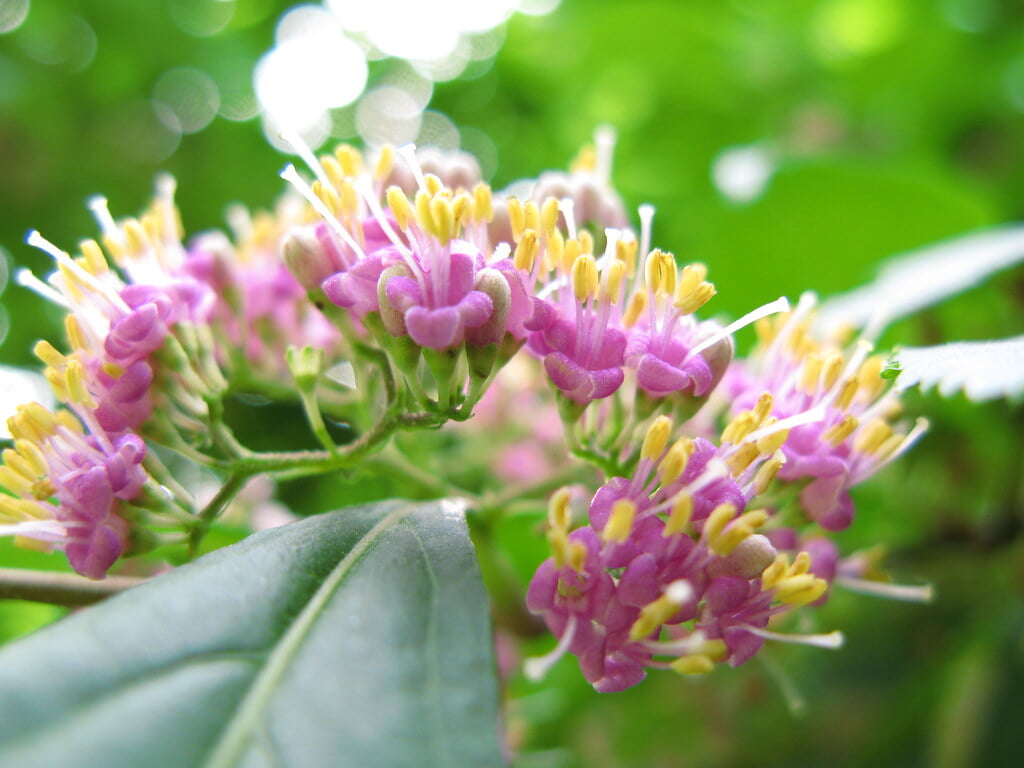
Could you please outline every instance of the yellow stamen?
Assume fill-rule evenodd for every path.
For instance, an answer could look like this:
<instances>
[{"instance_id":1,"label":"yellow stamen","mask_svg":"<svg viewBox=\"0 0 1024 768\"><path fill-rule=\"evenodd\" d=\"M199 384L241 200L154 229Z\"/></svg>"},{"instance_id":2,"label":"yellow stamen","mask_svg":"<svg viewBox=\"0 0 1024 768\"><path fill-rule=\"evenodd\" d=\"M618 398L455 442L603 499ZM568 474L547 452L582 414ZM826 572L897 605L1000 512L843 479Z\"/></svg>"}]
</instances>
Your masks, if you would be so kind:
<instances>
[{"instance_id":1,"label":"yellow stamen","mask_svg":"<svg viewBox=\"0 0 1024 768\"><path fill-rule=\"evenodd\" d=\"M404 231L408 230L409 225L415 218L415 213L411 204L404 192L398 186L392 186L387 189L386 196L388 205L399 227Z\"/></svg>"},{"instance_id":2,"label":"yellow stamen","mask_svg":"<svg viewBox=\"0 0 1024 768\"><path fill-rule=\"evenodd\" d=\"M449 200L436 195L431 201L430 206L431 219L434 225L434 233L443 244L451 241L456 233L455 217L452 204Z\"/></svg>"},{"instance_id":3,"label":"yellow stamen","mask_svg":"<svg viewBox=\"0 0 1024 768\"><path fill-rule=\"evenodd\" d=\"M425 180L426 191L429 196L433 197L445 189L445 186L440 178L434 174L425 174L424 180Z\"/></svg>"},{"instance_id":4,"label":"yellow stamen","mask_svg":"<svg viewBox=\"0 0 1024 768\"><path fill-rule=\"evenodd\" d=\"M753 489L756 495L763 494L785 462L784 457L778 455L763 463L758 469L753 480Z\"/></svg>"},{"instance_id":5,"label":"yellow stamen","mask_svg":"<svg viewBox=\"0 0 1024 768\"><path fill-rule=\"evenodd\" d=\"M706 674L712 671L715 665L711 658L707 655L698 653L680 657L670 663L671 668L678 673L688 675L695 675Z\"/></svg>"},{"instance_id":6,"label":"yellow stamen","mask_svg":"<svg viewBox=\"0 0 1024 768\"><path fill-rule=\"evenodd\" d=\"M45 364L58 369L65 363L66 357L51 345L48 341L40 340L33 348L34 355L38 358Z\"/></svg>"},{"instance_id":7,"label":"yellow stamen","mask_svg":"<svg viewBox=\"0 0 1024 768\"><path fill-rule=\"evenodd\" d=\"M838 446L856 429L859 423L857 418L851 414L847 414L838 422L822 433L821 440L829 443L833 446Z\"/></svg>"},{"instance_id":8,"label":"yellow stamen","mask_svg":"<svg viewBox=\"0 0 1024 768\"><path fill-rule=\"evenodd\" d=\"M522 236L526 225L525 219L525 215L522 204L516 197L508 197L506 204L514 241L518 242Z\"/></svg>"},{"instance_id":9,"label":"yellow stamen","mask_svg":"<svg viewBox=\"0 0 1024 768\"><path fill-rule=\"evenodd\" d=\"M822 596L827 589L828 585L824 580L810 574L806 573L782 579L775 588L775 599L781 602L796 606L801 606L813 602Z\"/></svg>"},{"instance_id":10,"label":"yellow stamen","mask_svg":"<svg viewBox=\"0 0 1024 768\"><path fill-rule=\"evenodd\" d=\"M80 243L80 250L88 271L97 276L103 274L110 269L99 245L93 240L85 240Z\"/></svg>"},{"instance_id":11,"label":"yellow stamen","mask_svg":"<svg viewBox=\"0 0 1024 768\"><path fill-rule=\"evenodd\" d=\"M674 498L669 516L662 533L663 537L669 537L683 532L691 519L693 508L693 501L691 496L684 492L679 494Z\"/></svg>"},{"instance_id":12,"label":"yellow stamen","mask_svg":"<svg viewBox=\"0 0 1024 768\"><path fill-rule=\"evenodd\" d=\"M393 146L389 144L385 144L380 150L377 162L375 166L373 174L376 179L381 180L385 179L391 172L394 164L395 151Z\"/></svg>"},{"instance_id":13,"label":"yellow stamen","mask_svg":"<svg viewBox=\"0 0 1024 768\"><path fill-rule=\"evenodd\" d=\"M789 434L789 430L779 430L756 441L756 445L760 453L765 455L772 454L780 448L787 441ZM764 421L762 426L767 427L777 423L776 417L770 417Z\"/></svg>"},{"instance_id":14,"label":"yellow stamen","mask_svg":"<svg viewBox=\"0 0 1024 768\"><path fill-rule=\"evenodd\" d=\"M570 239L565 242L561 263L562 269L566 272L571 272L571 270L576 258L583 253L583 249L578 239Z\"/></svg>"},{"instance_id":15,"label":"yellow stamen","mask_svg":"<svg viewBox=\"0 0 1024 768\"><path fill-rule=\"evenodd\" d=\"M540 230L546 239L551 238L556 230L559 215L558 200L552 197L546 200L543 204L540 211Z\"/></svg>"},{"instance_id":16,"label":"yellow stamen","mask_svg":"<svg viewBox=\"0 0 1024 768\"><path fill-rule=\"evenodd\" d=\"M360 152L352 146L348 144L340 144L336 148L334 153L344 175L350 177L354 177L360 174L362 163L362 156Z\"/></svg>"},{"instance_id":17,"label":"yellow stamen","mask_svg":"<svg viewBox=\"0 0 1024 768\"><path fill-rule=\"evenodd\" d=\"M800 377L800 388L808 394L814 394L817 390L818 384L821 374L823 362L819 355L812 353L807 355L804 359Z\"/></svg>"},{"instance_id":18,"label":"yellow stamen","mask_svg":"<svg viewBox=\"0 0 1024 768\"><path fill-rule=\"evenodd\" d=\"M571 274L573 288L576 299L581 303L596 297L599 283L598 272L594 257L589 254L582 254L576 258L573 264Z\"/></svg>"},{"instance_id":19,"label":"yellow stamen","mask_svg":"<svg viewBox=\"0 0 1024 768\"><path fill-rule=\"evenodd\" d=\"M613 305L617 305L624 276L625 265L619 261L613 261L605 266L603 271L600 292L600 299Z\"/></svg>"},{"instance_id":20,"label":"yellow stamen","mask_svg":"<svg viewBox=\"0 0 1024 768\"><path fill-rule=\"evenodd\" d=\"M771 318L767 317L763 317L756 321L754 325L756 335L758 339L758 343L763 347L768 346L774 339L777 334L777 330L773 325Z\"/></svg>"},{"instance_id":21,"label":"yellow stamen","mask_svg":"<svg viewBox=\"0 0 1024 768\"><path fill-rule=\"evenodd\" d=\"M664 487L673 484L686 468L688 461L694 450L694 442L687 438L681 438L672 445L659 465L660 484Z\"/></svg>"},{"instance_id":22,"label":"yellow stamen","mask_svg":"<svg viewBox=\"0 0 1024 768\"><path fill-rule=\"evenodd\" d=\"M838 353L833 353L826 358L822 365L822 382L825 389L829 389L834 385L843 369L843 357Z\"/></svg>"},{"instance_id":23,"label":"yellow stamen","mask_svg":"<svg viewBox=\"0 0 1024 768\"><path fill-rule=\"evenodd\" d=\"M48 471L48 466L44 454L37 445L29 441L23 440L17 440L15 443L15 449L20 456L26 461L36 477L46 475Z\"/></svg>"},{"instance_id":24,"label":"yellow stamen","mask_svg":"<svg viewBox=\"0 0 1024 768\"><path fill-rule=\"evenodd\" d=\"M853 444L854 450L863 453L874 453L892 436L893 431L889 424L880 419L875 419L868 424L858 435Z\"/></svg>"},{"instance_id":25,"label":"yellow stamen","mask_svg":"<svg viewBox=\"0 0 1024 768\"><path fill-rule=\"evenodd\" d=\"M528 200L523 207L525 228L540 232L541 226L540 211L536 202L532 200Z\"/></svg>"},{"instance_id":26,"label":"yellow stamen","mask_svg":"<svg viewBox=\"0 0 1024 768\"><path fill-rule=\"evenodd\" d=\"M565 241L561 233L556 230L547 240L545 244L546 248L543 264L544 271L550 271L555 269L563 262Z\"/></svg>"},{"instance_id":27,"label":"yellow stamen","mask_svg":"<svg viewBox=\"0 0 1024 768\"><path fill-rule=\"evenodd\" d=\"M739 544L752 535L755 530L763 525L767 521L769 516L765 510L755 510L746 513L729 523L721 533L708 543L712 551L721 556L727 556L733 552Z\"/></svg>"},{"instance_id":28,"label":"yellow stamen","mask_svg":"<svg viewBox=\"0 0 1024 768\"><path fill-rule=\"evenodd\" d=\"M415 196L414 206L416 214L416 220L420 228L435 235L435 225L431 211L431 205L432 195L422 191L418 191Z\"/></svg>"},{"instance_id":29,"label":"yellow stamen","mask_svg":"<svg viewBox=\"0 0 1024 768\"><path fill-rule=\"evenodd\" d=\"M588 254L594 254L594 242L593 235L589 232L584 230L579 232L577 236L583 253Z\"/></svg>"},{"instance_id":30,"label":"yellow stamen","mask_svg":"<svg viewBox=\"0 0 1024 768\"><path fill-rule=\"evenodd\" d=\"M570 568L578 572L582 572L585 564L587 552L586 546L582 543L578 541L574 541L569 543L568 551L566 561Z\"/></svg>"},{"instance_id":31,"label":"yellow stamen","mask_svg":"<svg viewBox=\"0 0 1024 768\"><path fill-rule=\"evenodd\" d=\"M18 496L27 496L31 495L36 480L31 480L7 466L0 466L0 488L4 488Z\"/></svg>"},{"instance_id":32,"label":"yellow stamen","mask_svg":"<svg viewBox=\"0 0 1024 768\"><path fill-rule=\"evenodd\" d=\"M641 449L640 460L657 459L663 453L670 437L672 426L672 420L668 416L660 415L652 422L647 431Z\"/></svg>"},{"instance_id":33,"label":"yellow stamen","mask_svg":"<svg viewBox=\"0 0 1024 768\"><path fill-rule=\"evenodd\" d=\"M678 582L670 586L664 594L641 609L640 615L630 629L629 640L635 642L650 635L675 615L683 605L682 601L678 600L679 596L673 588Z\"/></svg>"},{"instance_id":34,"label":"yellow stamen","mask_svg":"<svg viewBox=\"0 0 1024 768\"><path fill-rule=\"evenodd\" d=\"M684 294L680 291L676 291L675 306L684 314L692 314L702 307L716 294L716 290L713 284L708 282L704 282L697 287L692 293Z\"/></svg>"},{"instance_id":35,"label":"yellow stamen","mask_svg":"<svg viewBox=\"0 0 1024 768\"><path fill-rule=\"evenodd\" d=\"M766 391L759 396L751 413L755 424L759 427L771 411L773 404L773 398L771 394Z\"/></svg>"},{"instance_id":36,"label":"yellow stamen","mask_svg":"<svg viewBox=\"0 0 1024 768\"><path fill-rule=\"evenodd\" d=\"M706 280L707 274L707 268L704 264L698 263L694 263L684 266L681 271L678 287L678 293L683 296L687 296L695 292L702 283Z\"/></svg>"},{"instance_id":37,"label":"yellow stamen","mask_svg":"<svg viewBox=\"0 0 1024 768\"><path fill-rule=\"evenodd\" d=\"M539 251L539 244L536 231L531 230L525 230L516 247L513 260L516 268L529 273L533 270L536 258Z\"/></svg>"},{"instance_id":38,"label":"yellow stamen","mask_svg":"<svg viewBox=\"0 0 1024 768\"><path fill-rule=\"evenodd\" d=\"M569 488L561 488L553 493L548 504L548 518L550 526L554 528L567 529L571 520L570 500L571 496Z\"/></svg>"},{"instance_id":39,"label":"yellow stamen","mask_svg":"<svg viewBox=\"0 0 1024 768\"><path fill-rule=\"evenodd\" d=\"M762 572L761 579L762 589L767 590L774 588L777 583L788 574L789 566L789 561L785 554L781 553L776 556L774 561Z\"/></svg>"},{"instance_id":40,"label":"yellow stamen","mask_svg":"<svg viewBox=\"0 0 1024 768\"><path fill-rule=\"evenodd\" d=\"M86 406L94 409L95 403L87 388L85 381L85 373L84 368L78 360L72 360L68 362L65 372L68 392L72 401Z\"/></svg>"},{"instance_id":41,"label":"yellow stamen","mask_svg":"<svg viewBox=\"0 0 1024 768\"><path fill-rule=\"evenodd\" d=\"M631 532L636 513L636 504L628 499L618 499L613 505L607 522L602 531L602 538L606 542L624 543Z\"/></svg>"},{"instance_id":42,"label":"yellow stamen","mask_svg":"<svg viewBox=\"0 0 1024 768\"><path fill-rule=\"evenodd\" d=\"M633 274L635 270L638 248L638 242L632 237L622 237L616 243L616 258L625 264L625 269L628 274Z\"/></svg>"},{"instance_id":43,"label":"yellow stamen","mask_svg":"<svg viewBox=\"0 0 1024 768\"><path fill-rule=\"evenodd\" d=\"M66 378L62 369L46 368L43 373L51 388L58 400L66 402L69 398L69 393L67 387Z\"/></svg>"},{"instance_id":44,"label":"yellow stamen","mask_svg":"<svg viewBox=\"0 0 1024 768\"><path fill-rule=\"evenodd\" d=\"M345 175L340 164L334 156L327 155L320 158L321 164L332 186L336 189L340 189L343 184Z\"/></svg>"},{"instance_id":45,"label":"yellow stamen","mask_svg":"<svg viewBox=\"0 0 1024 768\"><path fill-rule=\"evenodd\" d=\"M737 477L743 473L760 455L760 451L755 444L747 443L741 446L726 460L726 464L730 471L733 477Z\"/></svg>"},{"instance_id":46,"label":"yellow stamen","mask_svg":"<svg viewBox=\"0 0 1024 768\"><path fill-rule=\"evenodd\" d=\"M856 394L859 387L859 383L856 377L844 381L834 403L835 407L840 410L844 410L850 406Z\"/></svg>"},{"instance_id":47,"label":"yellow stamen","mask_svg":"<svg viewBox=\"0 0 1024 768\"><path fill-rule=\"evenodd\" d=\"M492 190L486 183L478 183L473 190L473 198L474 204L473 209L475 218L479 221L486 222L492 221L493 215Z\"/></svg>"},{"instance_id":48,"label":"yellow stamen","mask_svg":"<svg viewBox=\"0 0 1024 768\"><path fill-rule=\"evenodd\" d=\"M722 433L722 441L736 444L740 442L756 428L753 416L750 411L743 411L736 416L726 427Z\"/></svg>"},{"instance_id":49,"label":"yellow stamen","mask_svg":"<svg viewBox=\"0 0 1024 768\"><path fill-rule=\"evenodd\" d=\"M705 540L712 543L721 533L725 527L736 515L737 509L733 504L728 503L724 503L717 506L708 517L705 522L702 531L702 535Z\"/></svg>"},{"instance_id":50,"label":"yellow stamen","mask_svg":"<svg viewBox=\"0 0 1024 768\"><path fill-rule=\"evenodd\" d=\"M648 295L645 291L637 291L631 297L622 318L623 324L627 327L632 327L638 320L647 307Z\"/></svg>"}]
</instances>

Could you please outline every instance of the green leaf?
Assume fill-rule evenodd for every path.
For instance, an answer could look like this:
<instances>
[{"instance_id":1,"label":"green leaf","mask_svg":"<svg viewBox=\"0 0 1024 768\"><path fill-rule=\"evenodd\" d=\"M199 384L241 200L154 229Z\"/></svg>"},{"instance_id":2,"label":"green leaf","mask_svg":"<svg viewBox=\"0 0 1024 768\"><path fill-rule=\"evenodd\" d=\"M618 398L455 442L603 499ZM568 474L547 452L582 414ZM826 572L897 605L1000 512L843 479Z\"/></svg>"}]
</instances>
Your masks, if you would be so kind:
<instances>
[{"instance_id":1,"label":"green leaf","mask_svg":"<svg viewBox=\"0 0 1024 768\"><path fill-rule=\"evenodd\" d=\"M496 734L498 697L486 598L461 509L451 502L391 502L347 509L262 532L69 618L0 652L0 764L24 767L254 767L493 766L503 764Z\"/></svg>"}]
</instances>

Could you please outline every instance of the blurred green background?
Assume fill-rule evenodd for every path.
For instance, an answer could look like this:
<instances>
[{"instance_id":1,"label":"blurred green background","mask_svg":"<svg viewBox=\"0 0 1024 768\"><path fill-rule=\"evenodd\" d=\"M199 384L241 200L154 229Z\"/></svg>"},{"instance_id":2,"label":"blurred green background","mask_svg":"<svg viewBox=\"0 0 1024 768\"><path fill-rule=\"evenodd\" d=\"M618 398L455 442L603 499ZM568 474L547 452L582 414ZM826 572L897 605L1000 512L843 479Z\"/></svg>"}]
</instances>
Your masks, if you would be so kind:
<instances>
[{"instance_id":1,"label":"blurred green background","mask_svg":"<svg viewBox=\"0 0 1024 768\"><path fill-rule=\"evenodd\" d=\"M435 84L430 108L448 116L468 147L478 150L494 187L566 164L601 122L619 131L613 178L629 205L656 204L655 243L687 259L706 261L719 290L713 309L734 316L781 294L840 292L870 280L882 258L980 227L1024 219L1024 3L1017 0L564 0L548 15L512 17L493 65L478 62L455 80ZM842 628L848 641L841 652L771 647L771 663L804 698L803 712L791 713L773 671L759 664L692 682L664 673L623 694L601 696L588 689L571 659L563 661L541 686L511 678L508 728L521 766L1000 766L1019 766L1024 715L1024 525L1020 402L979 404L914 394L907 412L929 416L934 427L912 454L859 490L857 523L839 538L846 552L884 542L896 581L935 584L938 599L925 607L839 593L817 615L821 629ZM273 44L275 23L290 4L269 0L102 0L0 0L0 244L13 262L45 273L48 260L22 243L30 227L66 248L96 231L84 203L93 193L108 195L115 215L135 213L146 203L157 171L170 170L179 180L179 202L188 232L221 226L227 202L266 208L284 187L276 173L285 162L251 114L253 66ZM1018 268L889 330L885 341L914 344L1011 336L1024 330L1024 270ZM196 132L177 135L158 120L151 103L166 72L185 67L203 71L219 88L221 113ZM59 338L60 314L7 280L3 269L0 362L29 365L35 338ZM544 552L533 518L511 518L494 533L513 571L524 583ZM327 509L354 497L393 492L387 482L355 489L336 483L286 489L290 504ZM0 607L0 636L12 637L55 617L50 609L8 603ZM3 544L4 564L40 563ZM526 652L546 651L554 640L542 636ZM373 62L371 84L394 64Z\"/></svg>"}]
</instances>

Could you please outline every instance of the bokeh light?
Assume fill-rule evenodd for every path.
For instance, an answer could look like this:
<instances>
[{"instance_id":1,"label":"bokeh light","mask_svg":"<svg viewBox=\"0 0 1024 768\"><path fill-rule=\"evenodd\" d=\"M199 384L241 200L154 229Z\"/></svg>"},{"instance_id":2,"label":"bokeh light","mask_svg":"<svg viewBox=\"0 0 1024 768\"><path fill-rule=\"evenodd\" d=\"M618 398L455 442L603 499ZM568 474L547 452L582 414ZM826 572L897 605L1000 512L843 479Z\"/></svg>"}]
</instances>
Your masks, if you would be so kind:
<instances>
[{"instance_id":1,"label":"bokeh light","mask_svg":"<svg viewBox=\"0 0 1024 768\"><path fill-rule=\"evenodd\" d=\"M0 0L0 34L5 34L15 30L24 22L28 15L30 7L30 0Z\"/></svg>"}]
</instances>

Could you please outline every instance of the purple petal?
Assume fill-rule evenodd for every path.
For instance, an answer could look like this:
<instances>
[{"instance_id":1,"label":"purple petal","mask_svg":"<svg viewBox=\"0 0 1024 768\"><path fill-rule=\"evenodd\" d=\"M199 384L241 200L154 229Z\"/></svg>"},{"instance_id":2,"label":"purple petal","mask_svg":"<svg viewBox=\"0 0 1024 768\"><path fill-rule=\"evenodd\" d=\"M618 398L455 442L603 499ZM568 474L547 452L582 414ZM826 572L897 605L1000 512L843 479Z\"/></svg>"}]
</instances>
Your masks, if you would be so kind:
<instances>
[{"instance_id":1,"label":"purple petal","mask_svg":"<svg viewBox=\"0 0 1024 768\"><path fill-rule=\"evenodd\" d=\"M493 302L487 294L477 290L472 290L455 306L464 326L472 328L482 325L489 319L493 311Z\"/></svg>"},{"instance_id":2,"label":"purple petal","mask_svg":"<svg viewBox=\"0 0 1024 768\"><path fill-rule=\"evenodd\" d=\"M453 307L445 307L433 311L421 306L414 306L405 313L405 321L409 335L420 346L440 350L449 348L460 340L462 328L458 310ZM396 277L389 282L389 287L396 281L404 278Z\"/></svg>"}]
</instances>

